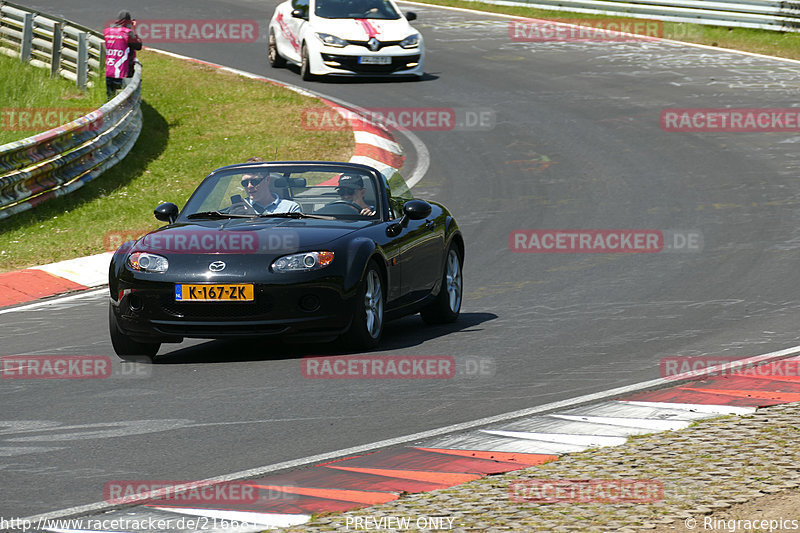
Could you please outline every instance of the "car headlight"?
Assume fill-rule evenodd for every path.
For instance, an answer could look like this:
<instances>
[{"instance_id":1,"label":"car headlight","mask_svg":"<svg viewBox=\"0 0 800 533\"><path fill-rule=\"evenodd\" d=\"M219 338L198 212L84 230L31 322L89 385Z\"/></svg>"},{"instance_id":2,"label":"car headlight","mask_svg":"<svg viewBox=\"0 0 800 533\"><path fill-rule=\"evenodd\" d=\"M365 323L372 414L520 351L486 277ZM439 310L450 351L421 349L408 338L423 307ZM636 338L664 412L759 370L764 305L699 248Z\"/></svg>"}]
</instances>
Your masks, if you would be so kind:
<instances>
[{"instance_id":1,"label":"car headlight","mask_svg":"<svg viewBox=\"0 0 800 533\"><path fill-rule=\"evenodd\" d=\"M333 261L334 253L329 251L312 251L284 256L279 258L272 263L272 270L277 273L282 273L314 270L326 267Z\"/></svg>"},{"instance_id":2,"label":"car headlight","mask_svg":"<svg viewBox=\"0 0 800 533\"><path fill-rule=\"evenodd\" d=\"M419 46L420 38L420 34L414 34L402 40L399 44L402 48L414 48Z\"/></svg>"},{"instance_id":3,"label":"car headlight","mask_svg":"<svg viewBox=\"0 0 800 533\"><path fill-rule=\"evenodd\" d=\"M149 272L167 272L169 265L168 260L164 257L159 255L143 252L134 252L128 257L127 262L128 266L135 270Z\"/></svg>"},{"instance_id":4,"label":"car headlight","mask_svg":"<svg viewBox=\"0 0 800 533\"><path fill-rule=\"evenodd\" d=\"M348 42L336 36L324 33L316 33L317 38L325 44L329 46L336 47L344 47L348 45Z\"/></svg>"}]
</instances>

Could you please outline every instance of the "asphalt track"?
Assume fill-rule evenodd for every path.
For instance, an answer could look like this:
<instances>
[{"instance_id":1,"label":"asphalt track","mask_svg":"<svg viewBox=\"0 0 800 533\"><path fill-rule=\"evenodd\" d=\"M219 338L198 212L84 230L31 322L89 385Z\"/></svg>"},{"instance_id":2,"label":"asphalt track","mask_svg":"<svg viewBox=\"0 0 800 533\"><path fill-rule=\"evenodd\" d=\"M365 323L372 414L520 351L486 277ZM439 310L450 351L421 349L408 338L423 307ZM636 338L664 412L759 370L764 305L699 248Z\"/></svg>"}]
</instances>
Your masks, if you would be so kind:
<instances>
[{"instance_id":1,"label":"asphalt track","mask_svg":"<svg viewBox=\"0 0 800 533\"><path fill-rule=\"evenodd\" d=\"M659 113L665 107L791 107L796 101L800 64L664 43L511 43L504 18L414 6L428 49L427 78L420 82L370 82L302 83L296 71L271 69L266 65L264 27L275 2L220 0L141 1L136 7L114 0L101 9L87 0L32 1L29 6L99 28L121 8L133 9L137 19L254 18L263 24L259 42L252 44L161 44L157 47L283 80L366 107L451 107L493 111L497 122L490 131L417 132L431 154L430 169L415 189L416 196L443 201L457 215L466 239L465 296L461 319L455 326L428 328L415 316L389 325L379 354L453 355L465 370L468 359L488 361L491 371L444 380L308 380L300 374L300 356L338 353L329 346L286 346L263 342L191 342L163 347L164 363L147 367L115 365L117 376L103 380L3 380L0 389L5 422L0 422L0 516L26 516L102 500L105 481L123 479L193 480L422 431L659 377L658 359L676 355L750 356L796 345L800 276L794 261L800 242L797 133L667 133L659 127ZM89 295L66 303L0 315L3 354L113 355L106 329L106 297ZM702 235L703 250L646 254L520 254L509 251L508 233L523 228L615 228L695 231Z\"/></svg>"}]
</instances>

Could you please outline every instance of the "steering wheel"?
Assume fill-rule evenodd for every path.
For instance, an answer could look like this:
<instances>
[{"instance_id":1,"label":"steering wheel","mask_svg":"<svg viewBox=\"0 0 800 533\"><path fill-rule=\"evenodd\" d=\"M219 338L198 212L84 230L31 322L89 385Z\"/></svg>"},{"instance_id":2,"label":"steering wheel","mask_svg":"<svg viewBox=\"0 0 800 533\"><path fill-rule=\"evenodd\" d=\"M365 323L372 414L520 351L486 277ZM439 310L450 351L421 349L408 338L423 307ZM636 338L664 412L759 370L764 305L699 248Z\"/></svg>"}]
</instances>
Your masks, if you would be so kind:
<instances>
[{"instance_id":1,"label":"steering wheel","mask_svg":"<svg viewBox=\"0 0 800 533\"><path fill-rule=\"evenodd\" d=\"M333 206L337 205L341 205L349 207L355 210L359 214L361 213L362 207L357 204L356 203L344 200L337 200L326 205L325 207Z\"/></svg>"},{"instance_id":2,"label":"steering wheel","mask_svg":"<svg viewBox=\"0 0 800 533\"><path fill-rule=\"evenodd\" d=\"M258 214L256 210L250 205L243 201L232 204L228 209L228 212L232 214Z\"/></svg>"}]
</instances>

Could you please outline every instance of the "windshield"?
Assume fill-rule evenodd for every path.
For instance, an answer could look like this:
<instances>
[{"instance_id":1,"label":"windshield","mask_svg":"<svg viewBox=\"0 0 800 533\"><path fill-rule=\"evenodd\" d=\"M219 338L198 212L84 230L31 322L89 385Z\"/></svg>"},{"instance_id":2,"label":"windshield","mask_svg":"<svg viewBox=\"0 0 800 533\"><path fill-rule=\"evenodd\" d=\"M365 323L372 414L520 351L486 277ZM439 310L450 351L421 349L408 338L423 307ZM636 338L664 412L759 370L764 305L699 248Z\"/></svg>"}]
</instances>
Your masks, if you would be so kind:
<instances>
[{"instance_id":1,"label":"windshield","mask_svg":"<svg viewBox=\"0 0 800 533\"><path fill-rule=\"evenodd\" d=\"M357 19L361 18L370 19L388 19L395 20L400 18L399 14L392 4L386 0L318 0L315 4L315 15L324 18L351 19Z\"/></svg>"},{"instance_id":2,"label":"windshield","mask_svg":"<svg viewBox=\"0 0 800 533\"><path fill-rule=\"evenodd\" d=\"M372 219L380 216L375 178L366 172L340 167L267 167L262 164L219 172L206 179L193 194L181 213L181 219L240 217L287 217L322 216L337 219Z\"/></svg>"}]
</instances>

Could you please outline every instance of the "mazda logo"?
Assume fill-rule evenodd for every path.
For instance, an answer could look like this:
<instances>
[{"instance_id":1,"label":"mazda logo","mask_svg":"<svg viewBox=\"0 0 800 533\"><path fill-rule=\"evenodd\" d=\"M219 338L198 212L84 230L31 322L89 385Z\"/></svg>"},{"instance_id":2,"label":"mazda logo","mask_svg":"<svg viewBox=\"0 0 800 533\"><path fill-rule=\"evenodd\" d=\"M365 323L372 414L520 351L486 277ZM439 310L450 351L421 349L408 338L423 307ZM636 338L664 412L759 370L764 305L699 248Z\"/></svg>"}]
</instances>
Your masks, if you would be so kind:
<instances>
[{"instance_id":1,"label":"mazda logo","mask_svg":"<svg viewBox=\"0 0 800 533\"><path fill-rule=\"evenodd\" d=\"M373 37L369 39L368 44L370 50L373 51L377 51L380 45L380 42L374 37Z\"/></svg>"},{"instance_id":2,"label":"mazda logo","mask_svg":"<svg viewBox=\"0 0 800 533\"><path fill-rule=\"evenodd\" d=\"M216 261L211 263L210 263L209 267L208 267L210 271L214 272L218 272L224 270L226 266L226 263L222 261Z\"/></svg>"}]
</instances>

